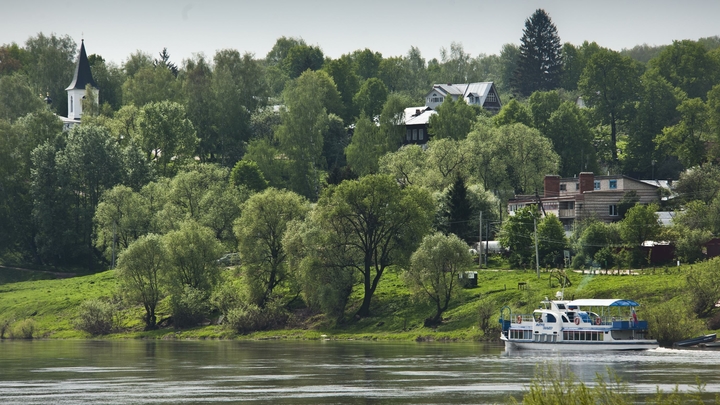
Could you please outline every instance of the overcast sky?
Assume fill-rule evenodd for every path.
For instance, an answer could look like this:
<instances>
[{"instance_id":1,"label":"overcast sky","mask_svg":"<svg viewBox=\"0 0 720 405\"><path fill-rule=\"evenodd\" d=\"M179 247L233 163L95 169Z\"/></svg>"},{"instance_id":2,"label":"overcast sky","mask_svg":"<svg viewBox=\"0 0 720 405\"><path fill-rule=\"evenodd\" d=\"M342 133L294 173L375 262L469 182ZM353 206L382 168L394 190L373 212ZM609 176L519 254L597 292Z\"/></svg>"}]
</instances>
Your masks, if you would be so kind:
<instances>
[{"instance_id":1,"label":"overcast sky","mask_svg":"<svg viewBox=\"0 0 720 405\"><path fill-rule=\"evenodd\" d=\"M165 46L176 64L195 53L202 53L211 58L218 49L232 48L264 58L279 36L302 37L308 44L320 46L326 55L334 58L357 49L370 48L386 57L404 55L412 45L418 47L426 59L438 57L441 46L449 49L451 42L458 42L474 57L480 54L498 54L504 43L519 43L525 20L538 8L545 9L557 27L561 41L579 44L586 40L617 50L645 43L652 45L670 44L672 40L689 39L720 35L720 1L666 0L549 0L545 1L479 0L349 0L260 0L254 1L205 0L201 1L135 0L106 2L102 0L9 0L1 7L0 42L24 44L27 38L40 32L71 36L78 43L84 37L88 54L96 53L111 61L122 63L130 53L140 50L156 55Z\"/></svg>"}]
</instances>

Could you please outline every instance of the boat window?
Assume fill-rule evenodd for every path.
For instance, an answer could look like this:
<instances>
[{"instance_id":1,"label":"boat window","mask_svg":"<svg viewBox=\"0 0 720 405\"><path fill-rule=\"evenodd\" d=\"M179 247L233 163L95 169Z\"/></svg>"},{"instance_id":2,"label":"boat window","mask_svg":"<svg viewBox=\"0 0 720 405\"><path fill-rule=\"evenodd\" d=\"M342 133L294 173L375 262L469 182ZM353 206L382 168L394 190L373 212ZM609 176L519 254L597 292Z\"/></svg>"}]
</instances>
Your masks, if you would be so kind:
<instances>
[{"instance_id":1,"label":"boat window","mask_svg":"<svg viewBox=\"0 0 720 405\"><path fill-rule=\"evenodd\" d=\"M558 309L563 310L567 309L565 308L565 304L557 304L558 308Z\"/></svg>"},{"instance_id":2,"label":"boat window","mask_svg":"<svg viewBox=\"0 0 720 405\"><path fill-rule=\"evenodd\" d=\"M562 322L566 323L570 323L569 322L568 318L564 315L560 316L562 317Z\"/></svg>"},{"instance_id":3,"label":"boat window","mask_svg":"<svg viewBox=\"0 0 720 405\"><path fill-rule=\"evenodd\" d=\"M546 314L546 322L549 323L555 323L556 321L556 319L554 315L550 314Z\"/></svg>"}]
</instances>

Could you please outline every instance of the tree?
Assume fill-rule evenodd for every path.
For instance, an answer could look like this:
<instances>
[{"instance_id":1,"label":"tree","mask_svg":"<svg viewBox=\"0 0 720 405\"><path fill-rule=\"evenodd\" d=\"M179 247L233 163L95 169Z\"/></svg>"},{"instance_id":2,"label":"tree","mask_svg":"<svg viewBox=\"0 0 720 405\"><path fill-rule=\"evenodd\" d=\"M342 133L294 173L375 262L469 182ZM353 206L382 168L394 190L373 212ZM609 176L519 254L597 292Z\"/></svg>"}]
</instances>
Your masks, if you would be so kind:
<instances>
[{"instance_id":1,"label":"tree","mask_svg":"<svg viewBox=\"0 0 720 405\"><path fill-rule=\"evenodd\" d=\"M141 303L145 310L144 322L146 330L154 329L156 325L155 309L162 296L161 287L161 275L165 271L167 254L160 235L150 234L142 237L130 244L126 250L118 258L118 275L121 289L131 301Z\"/></svg>"},{"instance_id":2,"label":"tree","mask_svg":"<svg viewBox=\"0 0 720 405\"><path fill-rule=\"evenodd\" d=\"M571 177L583 171L595 171L597 163L593 143L593 135L585 118L575 103L569 102L564 102L550 116L543 132L552 142L553 148L560 158L559 167L559 174L564 177Z\"/></svg>"},{"instance_id":3,"label":"tree","mask_svg":"<svg viewBox=\"0 0 720 405\"><path fill-rule=\"evenodd\" d=\"M25 45L25 54L27 58L23 65L26 70L35 94L43 94L48 93L53 100L52 108L56 113L64 114L68 111L65 87L72 81L75 64L75 53L78 46L70 36L57 36L53 33L46 37L41 31L37 36L28 38Z\"/></svg>"},{"instance_id":4,"label":"tree","mask_svg":"<svg viewBox=\"0 0 720 405\"><path fill-rule=\"evenodd\" d=\"M544 264L559 267L563 265L564 250L566 245L565 235L565 231L561 222L554 214L551 213L540 220L537 226L538 240L538 253L540 257L540 261Z\"/></svg>"},{"instance_id":5,"label":"tree","mask_svg":"<svg viewBox=\"0 0 720 405\"><path fill-rule=\"evenodd\" d=\"M364 317L369 315L371 299L386 269L391 265L404 263L429 229L433 207L431 196L427 191L412 186L401 188L392 177L382 175L368 175L358 180L346 181L325 193L318 203L316 220L321 230L329 235L327 248L333 251L333 267L346 269L351 268L360 273L363 285L363 296L362 303L357 312L358 316Z\"/></svg>"},{"instance_id":6,"label":"tree","mask_svg":"<svg viewBox=\"0 0 720 405\"><path fill-rule=\"evenodd\" d=\"M370 118L363 113L357 121L355 127L350 143L345 150L348 163L353 170L361 176L378 172L378 160L385 152L383 147L379 129Z\"/></svg>"},{"instance_id":7,"label":"tree","mask_svg":"<svg viewBox=\"0 0 720 405\"><path fill-rule=\"evenodd\" d=\"M584 101L593 111L599 121L610 126L611 130L611 150L613 163L618 161L617 144L618 124L622 124L631 119L633 115L640 75L642 71L642 67L628 57L623 57L617 52L606 49L602 49L593 54L581 76L578 86Z\"/></svg>"},{"instance_id":8,"label":"tree","mask_svg":"<svg viewBox=\"0 0 720 405\"><path fill-rule=\"evenodd\" d=\"M356 74L363 80L367 80L377 77L379 68L382 61L382 55L378 52L374 52L367 48L362 51L358 50L352 53L352 57L354 60Z\"/></svg>"},{"instance_id":9,"label":"tree","mask_svg":"<svg viewBox=\"0 0 720 405\"><path fill-rule=\"evenodd\" d=\"M515 215L511 216L503 223L499 236L499 240L502 246L509 249L510 253L510 261L513 266L526 268L532 263L534 263L534 223L539 217L538 207L534 206L529 206L516 211Z\"/></svg>"},{"instance_id":10,"label":"tree","mask_svg":"<svg viewBox=\"0 0 720 405\"><path fill-rule=\"evenodd\" d=\"M690 292L692 297L693 311L700 317L707 317L715 310L716 304L720 299L720 285L717 281L718 270L717 272L718 259L715 258L710 261L693 266L694 268L686 275L687 287Z\"/></svg>"},{"instance_id":11,"label":"tree","mask_svg":"<svg viewBox=\"0 0 720 405\"><path fill-rule=\"evenodd\" d=\"M675 87L682 89L689 98L701 98L705 101L707 93L717 82L720 77L720 60L712 56L703 45L698 42L687 40L679 41L675 40L672 45L665 47L658 56L650 60L650 66L657 69L659 74Z\"/></svg>"},{"instance_id":12,"label":"tree","mask_svg":"<svg viewBox=\"0 0 720 405\"><path fill-rule=\"evenodd\" d=\"M317 199L320 191L320 171L324 165L322 161L322 154L324 146L324 139L329 127L329 112L336 112L340 105L340 97L331 78L324 71L310 71L304 73L287 87L283 94L287 109L282 111L282 124L277 128L276 135L279 142L279 148L290 161L290 189L308 198Z\"/></svg>"},{"instance_id":13,"label":"tree","mask_svg":"<svg viewBox=\"0 0 720 405\"><path fill-rule=\"evenodd\" d=\"M180 104L168 101L148 103L141 109L138 121L139 133L139 144L146 156L147 160L157 164L160 174L168 176L193 155L198 141L194 127L186 115L185 108Z\"/></svg>"},{"instance_id":14,"label":"tree","mask_svg":"<svg viewBox=\"0 0 720 405\"><path fill-rule=\"evenodd\" d=\"M287 51L287 55L283 60L283 67L291 79L294 79L300 76L307 70L315 71L322 68L324 61L324 56L322 50L318 47L301 44L292 47Z\"/></svg>"},{"instance_id":15,"label":"tree","mask_svg":"<svg viewBox=\"0 0 720 405\"><path fill-rule=\"evenodd\" d=\"M194 221L190 220L183 223L178 229L163 235L162 240L167 258L167 268L165 276L168 283L172 288L174 294L181 293L185 286L200 290L208 293L215 285L219 277L217 262L222 253L222 246L209 228L200 225Z\"/></svg>"},{"instance_id":16,"label":"tree","mask_svg":"<svg viewBox=\"0 0 720 405\"><path fill-rule=\"evenodd\" d=\"M442 315L448 308L459 281L459 277L463 271L471 266L472 261L467 244L455 235L444 235L440 233L424 236L419 248L412 254L410 268L404 273L405 279L415 294L427 297L436 307L435 315L429 320L429 324L434 325L440 323Z\"/></svg>"},{"instance_id":17,"label":"tree","mask_svg":"<svg viewBox=\"0 0 720 405\"><path fill-rule=\"evenodd\" d=\"M526 126L532 126L532 117L529 111L524 105L514 99L504 105L500 112L494 117L494 122L496 126L503 126L513 124L522 124Z\"/></svg>"},{"instance_id":18,"label":"tree","mask_svg":"<svg viewBox=\"0 0 720 405\"><path fill-rule=\"evenodd\" d=\"M446 195L447 205L447 210L445 214L448 224L448 232L456 235L463 240L467 242L477 239L476 229L474 226L474 218L472 218L473 212L467 194L468 191L463 177L458 175L454 183L448 190Z\"/></svg>"},{"instance_id":19,"label":"tree","mask_svg":"<svg viewBox=\"0 0 720 405\"><path fill-rule=\"evenodd\" d=\"M437 114L430 116L428 132L436 139L450 139L457 140L464 139L471 130L479 111L475 108L469 105L462 99L453 102L452 97L445 97L444 101L437 109Z\"/></svg>"},{"instance_id":20,"label":"tree","mask_svg":"<svg viewBox=\"0 0 720 405\"><path fill-rule=\"evenodd\" d=\"M43 108L44 104L42 100L31 88L25 76L20 74L0 76L0 119L4 119L10 122L14 122L21 117L33 112L37 111Z\"/></svg>"},{"instance_id":21,"label":"tree","mask_svg":"<svg viewBox=\"0 0 720 405\"><path fill-rule=\"evenodd\" d=\"M142 107L148 103L171 102L178 101L180 92L180 84L170 70L162 68L157 68L153 66L146 66L141 68L134 74L129 76L122 85L122 99L124 104L133 104L138 107Z\"/></svg>"},{"instance_id":22,"label":"tree","mask_svg":"<svg viewBox=\"0 0 720 405\"><path fill-rule=\"evenodd\" d=\"M450 139L439 139L428 142L427 150L426 169L423 184L431 189L439 191L443 190L454 182L458 176L465 176L467 172L468 163L471 158L469 149L463 147L461 142Z\"/></svg>"},{"instance_id":23,"label":"tree","mask_svg":"<svg viewBox=\"0 0 720 405\"><path fill-rule=\"evenodd\" d=\"M401 147L398 151L385 154L379 159L379 173L390 175L400 184L404 186L411 185L420 185L426 173L426 155L420 145L412 144Z\"/></svg>"},{"instance_id":24,"label":"tree","mask_svg":"<svg viewBox=\"0 0 720 405\"><path fill-rule=\"evenodd\" d=\"M528 96L533 92L539 90L551 90L559 87L563 67L562 63L560 38L557 33L557 29L546 12L539 8L526 20L519 52L518 65L515 75L515 88L521 95Z\"/></svg>"},{"instance_id":25,"label":"tree","mask_svg":"<svg viewBox=\"0 0 720 405\"><path fill-rule=\"evenodd\" d=\"M554 91L537 91L532 93L527 102L527 106L531 116L533 127L539 130L545 135L549 137L552 135L548 130L547 125L551 115L557 110L563 102L558 92L553 90Z\"/></svg>"},{"instance_id":26,"label":"tree","mask_svg":"<svg viewBox=\"0 0 720 405\"><path fill-rule=\"evenodd\" d=\"M604 249L611 252L615 248L620 246L621 242L617 223L607 224L594 219L592 222L583 229L579 238L580 250L588 262L594 259L599 263L607 268L611 267L611 263L605 263L603 258L599 257L597 253Z\"/></svg>"},{"instance_id":27,"label":"tree","mask_svg":"<svg viewBox=\"0 0 720 405\"><path fill-rule=\"evenodd\" d=\"M253 192L258 192L268 188L268 183L265 179L256 162L244 160L239 160L233 168L230 175L230 183L237 187L242 186Z\"/></svg>"},{"instance_id":28,"label":"tree","mask_svg":"<svg viewBox=\"0 0 720 405\"><path fill-rule=\"evenodd\" d=\"M645 258L641 257L640 245L645 241L654 240L656 236L660 233L661 227L656 212L659 207L653 203L648 205L637 205L628 211L625 218L620 222L619 229L620 235L624 243L630 246L633 253L633 257L632 261L634 265L638 265L642 264Z\"/></svg>"},{"instance_id":29,"label":"tree","mask_svg":"<svg viewBox=\"0 0 720 405\"><path fill-rule=\"evenodd\" d=\"M290 276L286 262L287 254L282 243L288 224L294 220L302 220L308 211L307 202L300 196L290 191L271 188L252 196L243 204L242 214L235 224L234 229L239 242L239 250L241 258L245 267L252 301L263 308L270 299L276 287L285 283Z\"/></svg>"},{"instance_id":30,"label":"tree","mask_svg":"<svg viewBox=\"0 0 720 405\"><path fill-rule=\"evenodd\" d=\"M94 243L97 248L104 253L105 257L114 261L115 257L141 236L150 232L150 226L151 214L146 202L142 195L123 185L118 185L104 192L96 210L93 219L95 230Z\"/></svg>"},{"instance_id":31,"label":"tree","mask_svg":"<svg viewBox=\"0 0 720 405\"><path fill-rule=\"evenodd\" d=\"M655 138L662 134L663 128L671 126L677 122L678 118L677 107L684 96L666 80L662 78L656 69L650 69L642 75L639 93L640 98L636 106L637 113L630 125L627 145L625 149L624 172L636 178L651 178L651 176L663 176L654 178L677 178L668 173L664 173L661 169L663 162L668 160L668 154L647 146L655 143Z\"/></svg>"},{"instance_id":32,"label":"tree","mask_svg":"<svg viewBox=\"0 0 720 405\"><path fill-rule=\"evenodd\" d=\"M101 89L99 96L99 104L102 108L108 105L114 112L122 107L122 85L126 79L126 75L120 67L113 63L108 63L100 56L96 54L92 54L87 57L90 65L93 78L97 85L98 89Z\"/></svg>"},{"instance_id":33,"label":"tree","mask_svg":"<svg viewBox=\"0 0 720 405\"><path fill-rule=\"evenodd\" d=\"M349 55L344 55L337 59L328 61L324 64L323 68L333 80L336 86L341 98L343 106L342 112L340 116L346 123L350 123L354 117L359 116L359 111L353 101L360 88L360 80L353 68L353 61Z\"/></svg>"},{"instance_id":34,"label":"tree","mask_svg":"<svg viewBox=\"0 0 720 405\"><path fill-rule=\"evenodd\" d=\"M198 154L203 161L213 160L218 152L216 142L218 138L215 118L216 108L213 90L213 73L210 66L203 56L199 55L184 62L184 74L182 80L182 89L186 104L185 103L188 118L193 124L199 139ZM232 100L225 100L226 103Z\"/></svg>"},{"instance_id":35,"label":"tree","mask_svg":"<svg viewBox=\"0 0 720 405\"><path fill-rule=\"evenodd\" d=\"M501 127L495 130L497 136L494 140L494 144L489 145L494 151L493 155L495 156L500 168L504 168L504 178L508 185L518 194L529 193L542 188L545 173L557 173L559 161L559 156L552 150L552 142L541 135L538 131L521 124L514 124Z\"/></svg>"},{"instance_id":36,"label":"tree","mask_svg":"<svg viewBox=\"0 0 720 405\"><path fill-rule=\"evenodd\" d=\"M359 112L364 114L371 118L379 116L382 110L388 96L388 90L384 83L379 79L373 77L365 81L353 98L353 103Z\"/></svg>"},{"instance_id":37,"label":"tree","mask_svg":"<svg viewBox=\"0 0 720 405\"><path fill-rule=\"evenodd\" d=\"M283 36L277 39L272 49L268 53L265 58L266 63L272 66L281 65L287 56L290 49L296 46L302 46L306 45L305 41L301 38Z\"/></svg>"},{"instance_id":38,"label":"tree","mask_svg":"<svg viewBox=\"0 0 720 405\"><path fill-rule=\"evenodd\" d=\"M709 161L710 150L706 147L706 142L711 141L712 133L709 123L708 115L709 113L707 105L699 98L685 100L676 108L681 120L675 125L663 128L662 134L655 139L658 149L665 150L669 154L676 156L685 167L692 167Z\"/></svg>"}]
</instances>

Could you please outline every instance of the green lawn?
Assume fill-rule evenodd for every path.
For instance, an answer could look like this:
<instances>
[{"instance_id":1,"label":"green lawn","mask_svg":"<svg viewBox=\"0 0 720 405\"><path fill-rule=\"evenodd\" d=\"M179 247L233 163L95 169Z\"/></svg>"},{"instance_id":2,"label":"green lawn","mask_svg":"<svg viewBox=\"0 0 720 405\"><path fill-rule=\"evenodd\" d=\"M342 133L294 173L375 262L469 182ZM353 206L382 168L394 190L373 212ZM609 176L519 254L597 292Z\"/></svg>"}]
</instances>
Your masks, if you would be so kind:
<instances>
[{"instance_id":1,"label":"green lawn","mask_svg":"<svg viewBox=\"0 0 720 405\"><path fill-rule=\"evenodd\" d=\"M424 340L472 341L497 337L484 335L480 327L480 309L492 306L491 327L496 325L500 307L508 306L515 312L531 312L544 297L555 297L556 292L562 289L556 280L544 272L539 279L534 271L480 270L478 277L478 287L459 290L450 308L443 316L444 322L435 329L423 327L424 319L434 315L434 308L427 301L412 296L404 284L398 269L391 268L384 274L373 299L370 317L359 319L352 317L362 298L360 285L352 296L345 321L339 325L321 316L305 322L303 328L258 332L245 337L256 339L318 339L322 337L341 339ZM45 279L29 281L19 281L30 275L5 273L0 286L0 322L17 322L32 318L36 326L36 336L51 338L85 338L90 336L73 328L79 305L85 300L95 298L118 301L114 270L97 274L65 279ZM682 297L686 268L672 268L646 272L638 275L607 275L568 273L571 284L564 289L565 298L626 298L638 301L644 308ZM120 315L123 331L107 338L189 338L193 339L234 338L234 334L223 326L206 326L179 331L169 328L143 333L141 318L143 311L139 305L122 310ZM162 302L158 309L158 320L168 315L167 302ZM522 290L519 283L524 283Z\"/></svg>"}]
</instances>

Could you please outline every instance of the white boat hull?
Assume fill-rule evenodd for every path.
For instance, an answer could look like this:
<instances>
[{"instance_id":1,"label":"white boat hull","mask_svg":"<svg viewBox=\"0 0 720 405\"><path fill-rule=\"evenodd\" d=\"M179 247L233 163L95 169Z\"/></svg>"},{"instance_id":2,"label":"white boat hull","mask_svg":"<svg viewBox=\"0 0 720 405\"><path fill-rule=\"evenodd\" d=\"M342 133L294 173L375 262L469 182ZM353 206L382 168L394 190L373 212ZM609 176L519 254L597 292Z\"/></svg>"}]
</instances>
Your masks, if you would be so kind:
<instances>
[{"instance_id":1,"label":"white boat hull","mask_svg":"<svg viewBox=\"0 0 720 405\"><path fill-rule=\"evenodd\" d=\"M618 351L641 350L650 350L660 347L656 341L618 342L523 342L506 341L505 342L506 351L517 350L532 350L555 351Z\"/></svg>"}]
</instances>

